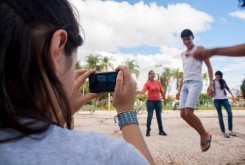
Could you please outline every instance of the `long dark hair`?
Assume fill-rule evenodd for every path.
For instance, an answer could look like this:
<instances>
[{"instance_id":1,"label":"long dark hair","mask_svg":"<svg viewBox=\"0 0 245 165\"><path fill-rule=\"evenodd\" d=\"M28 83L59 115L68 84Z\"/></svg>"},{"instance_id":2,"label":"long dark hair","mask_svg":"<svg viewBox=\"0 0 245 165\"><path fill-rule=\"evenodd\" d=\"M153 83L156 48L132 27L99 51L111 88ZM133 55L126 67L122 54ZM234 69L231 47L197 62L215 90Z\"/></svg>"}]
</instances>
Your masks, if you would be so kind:
<instances>
[{"instance_id":1,"label":"long dark hair","mask_svg":"<svg viewBox=\"0 0 245 165\"><path fill-rule=\"evenodd\" d=\"M79 34L79 26L77 22L71 6L66 0L1 0L0 3L0 86L0 128L12 128L22 133L21 137L29 134L42 132L47 129L54 120L55 116L58 126L60 123L58 116L57 111L61 112L66 123L67 128L72 128L72 121L71 110L67 96L51 65L49 51L51 39L54 32L59 29L63 29L67 31L68 39L65 49L67 55L71 55L76 48L84 42ZM43 74L46 74L60 106L61 110L55 110L53 100L44 79ZM48 107L51 107L52 111L48 111ZM0 139L0 142L6 141ZM25 119L32 119L30 120L23 120Z\"/></svg>"},{"instance_id":2,"label":"long dark hair","mask_svg":"<svg viewBox=\"0 0 245 165\"><path fill-rule=\"evenodd\" d=\"M222 89L226 88L225 84L226 85L224 78L223 80L223 73L221 71L217 71L216 70L215 75L218 75L222 78L219 80L220 86L221 90Z\"/></svg>"}]
</instances>

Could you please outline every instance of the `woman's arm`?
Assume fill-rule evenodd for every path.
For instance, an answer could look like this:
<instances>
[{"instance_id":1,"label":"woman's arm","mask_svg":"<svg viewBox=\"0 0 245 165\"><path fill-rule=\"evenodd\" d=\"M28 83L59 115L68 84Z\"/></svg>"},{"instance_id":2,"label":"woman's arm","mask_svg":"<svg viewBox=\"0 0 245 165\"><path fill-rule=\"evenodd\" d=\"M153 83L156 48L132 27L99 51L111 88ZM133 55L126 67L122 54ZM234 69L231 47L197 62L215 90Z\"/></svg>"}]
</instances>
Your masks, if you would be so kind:
<instances>
[{"instance_id":1,"label":"woman's arm","mask_svg":"<svg viewBox=\"0 0 245 165\"><path fill-rule=\"evenodd\" d=\"M145 89L146 83L141 91L137 91L137 94L144 94L146 91L146 87Z\"/></svg>"},{"instance_id":2,"label":"woman's arm","mask_svg":"<svg viewBox=\"0 0 245 165\"><path fill-rule=\"evenodd\" d=\"M162 97L164 101L164 105L168 104L167 103L167 99L166 101L164 90L161 90L160 92Z\"/></svg>"},{"instance_id":3,"label":"woman's arm","mask_svg":"<svg viewBox=\"0 0 245 165\"><path fill-rule=\"evenodd\" d=\"M235 100L235 98L230 89L227 89L227 90L230 94L232 96L232 100Z\"/></svg>"},{"instance_id":4,"label":"woman's arm","mask_svg":"<svg viewBox=\"0 0 245 165\"><path fill-rule=\"evenodd\" d=\"M113 102L117 110L117 113L120 114L124 112L132 111L134 108L134 103L136 92L136 83L132 77L128 68L124 66L120 66L116 69L121 71L118 73L116 85L114 93ZM155 164L150 152L145 142L138 124L130 124L126 125L121 128L124 139L129 143L130 143L136 147L145 157L149 162L151 164Z\"/></svg>"},{"instance_id":5,"label":"woman's arm","mask_svg":"<svg viewBox=\"0 0 245 165\"><path fill-rule=\"evenodd\" d=\"M232 96L232 100L235 100L235 98L231 91L227 85L225 80L224 80L226 88L225 86L225 88L230 94Z\"/></svg>"}]
</instances>

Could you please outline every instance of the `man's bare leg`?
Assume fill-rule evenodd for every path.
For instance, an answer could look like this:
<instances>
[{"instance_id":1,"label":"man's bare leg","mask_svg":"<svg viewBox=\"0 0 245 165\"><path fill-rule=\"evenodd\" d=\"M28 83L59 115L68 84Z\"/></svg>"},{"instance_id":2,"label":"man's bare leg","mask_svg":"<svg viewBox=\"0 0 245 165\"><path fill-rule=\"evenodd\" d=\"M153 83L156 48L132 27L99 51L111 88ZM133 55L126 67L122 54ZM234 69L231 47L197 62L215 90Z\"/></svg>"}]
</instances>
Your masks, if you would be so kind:
<instances>
[{"instance_id":1,"label":"man's bare leg","mask_svg":"<svg viewBox=\"0 0 245 165\"><path fill-rule=\"evenodd\" d=\"M208 133L207 133L200 120L194 113L194 109L192 108L186 108L181 110L181 117L191 126L198 132L200 136L202 141L204 140L205 141L209 140L209 138L210 138Z\"/></svg>"}]
</instances>

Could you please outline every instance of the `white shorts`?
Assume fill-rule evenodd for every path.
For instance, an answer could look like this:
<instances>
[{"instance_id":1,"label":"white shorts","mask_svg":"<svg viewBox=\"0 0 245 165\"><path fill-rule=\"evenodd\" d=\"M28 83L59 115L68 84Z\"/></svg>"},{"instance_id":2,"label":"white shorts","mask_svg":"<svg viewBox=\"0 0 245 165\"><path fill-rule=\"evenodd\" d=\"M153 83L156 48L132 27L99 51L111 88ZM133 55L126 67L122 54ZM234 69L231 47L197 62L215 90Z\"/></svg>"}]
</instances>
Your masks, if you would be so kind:
<instances>
[{"instance_id":1,"label":"white shorts","mask_svg":"<svg viewBox=\"0 0 245 165\"><path fill-rule=\"evenodd\" d=\"M180 95L180 109L187 108L191 108L195 109L198 101L199 96L202 90L202 85L203 87L202 81L196 80L186 80L185 82L184 80L182 87Z\"/></svg>"}]
</instances>

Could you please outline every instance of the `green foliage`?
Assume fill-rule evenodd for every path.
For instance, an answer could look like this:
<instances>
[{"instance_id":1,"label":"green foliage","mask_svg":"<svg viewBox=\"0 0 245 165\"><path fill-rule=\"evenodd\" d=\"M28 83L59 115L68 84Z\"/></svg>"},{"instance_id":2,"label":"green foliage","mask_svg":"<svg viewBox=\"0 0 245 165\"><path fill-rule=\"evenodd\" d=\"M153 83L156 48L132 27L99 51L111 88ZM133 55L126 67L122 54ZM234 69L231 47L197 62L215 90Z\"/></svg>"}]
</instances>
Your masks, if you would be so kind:
<instances>
[{"instance_id":1,"label":"green foliage","mask_svg":"<svg viewBox=\"0 0 245 165\"><path fill-rule=\"evenodd\" d=\"M136 94L136 99L140 100L141 101L145 102L147 98L147 95L145 94L138 94L137 96Z\"/></svg>"},{"instance_id":2,"label":"green foliage","mask_svg":"<svg viewBox=\"0 0 245 165\"><path fill-rule=\"evenodd\" d=\"M172 77L175 81L176 79L176 89L177 91L180 87L180 84L183 77L183 72L179 71L179 69L175 69L173 70L172 71Z\"/></svg>"},{"instance_id":3,"label":"green foliage","mask_svg":"<svg viewBox=\"0 0 245 165\"><path fill-rule=\"evenodd\" d=\"M94 55L90 54L90 55L85 57L86 61L86 63L85 67L88 69L96 69L98 72L100 69L100 65L99 65L101 58L101 56L99 55Z\"/></svg>"},{"instance_id":4,"label":"green foliage","mask_svg":"<svg viewBox=\"0 0 245 165\"><path fill-rule=\"evenodd\" d=\"M169 68L164 68L164 72L162 72L161 77L160 75L159 80L162 85L164 89L164 93L166 94L167 90L169 90L168 92L172 89L169 87L169 83L172 76L173 78L173 70L172 70Z\"/></svg>"},{"instance_id":5,"label":"green foliage","mask_svg":"<svg viewBox=\"0 0 245 165\"><path fill-rule=\"evenodd\" d=\"M113 66L110 62L112 59L108 57L104 56L106 57L102 57L100 61L100 70L103 71L107 71L111 69L112 70L114 70Z\"/></svg>"},{"instance_id":6,"label":"green foliage","mask_svg":"<svg viewBox=\"0 0 245 165\"><path fill-rule=\"evenodd\" d=\"M212 98L205 93L201 93L199 97L199 100L211 100Z\"/></svg>"},{"instance_id":7,"label":"green foliage","mask_svg":"<svg viewBox=\"0 0 245 165\"><path fill-rule=\"evenodd\" d=\"M210 106L198 106L197 105L196 110L216 110L216 108L212 105Z\"/></svg>"},{"instance_id":8,"label":"green foliage","mask_svg":"<svg viewBox=\"0 0 245 165\"><path fill-rule=\"evenodd\" d=\"M139 76L140 73L138 69L139 67L139 66L135 60L128 60L125 62L123 63L127 65L129 69L132 74L136 74L135 75L138 80Z\"/></svg>"},{"instance_id":9,"label":"green foliage","mask_svg":"<svg viewBox=\"0 0 245 165\"><path fill-rule=\"evenodd\" d=\"M205 93L201 93L198 100L198 106L205 106L206 104L207 108L212 102L212 97L209 96Z\"/></svg>"},{"instance_id":10,"label":"green foliage","mask_svg":"<svg viewBox=\"0 0 245 165\"><path fill-rule=\"evenodd\" d=\"M245 78L242 82L242 85L240 86L244 100L245 98Z\"/></svg>"},{"instance_id":11,"label":"green foliage","mask_svg":"<svg viewBox=\"0 0 245 165\"><path fill-rule=\"evenodd\" d=\"M164 105L163 103L162 110L173 110L173 106L168 106L170 105L164 106Z\"/></svg>"},{"instance_id":12,"label":"green foliage","mask_svg":"<svg viewBox=\"0 0 245 165\"><path fill-rule=\"evenodd\" d=\"M111 103L110 106L110 110L112 110L116 109ZM107 103L104 107L104 109L108 110L108 106L109 107ZM102 107L101 106L101 108L102 108Z\"/></svg>"},{"instance_id":13,"label":"green foliage","mask_svg":"<svg viewBox=\"0 0 245 165\"><path fill-rule=\"evenodd\" d=\"M82 68L82 67L80 63L80 61L77 61L75 68L77 70L83 69Z\"/></svg>"}]
</instances>

